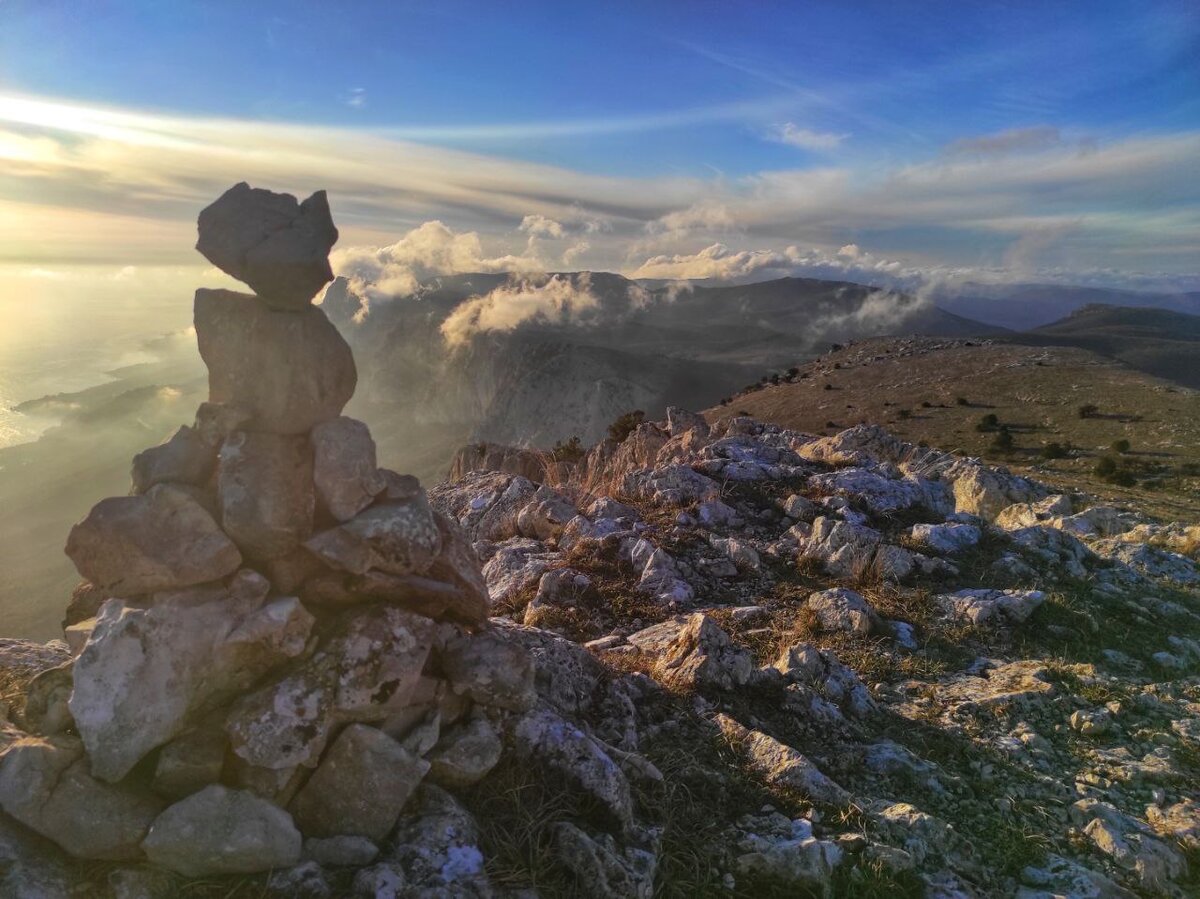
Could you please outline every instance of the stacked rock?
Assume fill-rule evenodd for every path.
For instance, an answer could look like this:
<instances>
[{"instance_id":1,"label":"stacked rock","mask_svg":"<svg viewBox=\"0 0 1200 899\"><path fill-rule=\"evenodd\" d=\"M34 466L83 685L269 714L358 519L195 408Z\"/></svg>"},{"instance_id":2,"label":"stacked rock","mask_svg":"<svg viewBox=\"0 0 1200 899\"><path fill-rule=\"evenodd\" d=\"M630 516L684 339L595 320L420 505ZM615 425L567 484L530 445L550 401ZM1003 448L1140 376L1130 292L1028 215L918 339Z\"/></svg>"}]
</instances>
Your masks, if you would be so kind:
<instances>
[{"instance_id":1,"label":"stacked rock","mask_svg":"<svg viewBox=\"0 0 1200 899\"><path fill-rule=\"evenodd\" d=\"M195 294L195 328L211 389L193 424L133 459L131 495L102 500L71 532L65 550L85 580L73 598L65 624L74 659L38 677L30 688L24 721L33 733L9 748L0 767L0 807L79 858L148 860L187 876L252 872L295 865L301 858L360 864L370 861L422 781L456 789L478 782L500 759L499 710L527 710L536 698L529 655L488 630L488 596L474 552L455 521L433 510L417 479L376 467L376 449L366 424L340 415L357 384L352 351L312 298L332 276L327 256L338 235L323 191L304 201L240 183L200 213L198 250L214 264L252 287L254 294L202 289Z\"/></svg>"}]
</instances>

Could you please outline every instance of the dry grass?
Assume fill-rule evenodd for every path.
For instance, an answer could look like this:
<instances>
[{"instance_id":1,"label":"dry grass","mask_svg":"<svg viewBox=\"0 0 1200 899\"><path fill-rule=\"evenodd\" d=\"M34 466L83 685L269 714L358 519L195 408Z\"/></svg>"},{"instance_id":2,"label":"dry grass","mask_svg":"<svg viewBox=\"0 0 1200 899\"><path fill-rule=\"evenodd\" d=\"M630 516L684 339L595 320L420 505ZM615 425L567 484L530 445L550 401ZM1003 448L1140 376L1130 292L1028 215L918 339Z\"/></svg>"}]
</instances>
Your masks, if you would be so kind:
<instances>
[{"instance_id":1,"label":"dry grass","mask_svg":"<svg viewBox=\"0 0 1200 899\"><path fill-rule=\"evenodd\" d=\"M737 396L733 404L708 411L711 419L729 416L732 409L744 409L758 419L809 433L827 434L826 422L835 418L843 428L861 421L881 424L904 439L983 458L1060 485L1064 490L1092 493L1111 500L1128 502L1154 515L1175 520L1200 519L1200 477L1182 474L1183 466L1200 464L1200 392L1181 388L1077 349L994 344L956 347L903 357L893 351L895 339L863 340L801 366L808 377ZM1097 458L1117 439L1130 439L1133 458L1161 476L1164 486L1124 488L1105 483L1091 471ZM997 454L991 447L992 434L974 430L983 408L1011 429L1017 443L1012 454ZM1042 460L1040 449L1050 441L1075 447L1068 459ZM1101 410L1095 418L1079 418L1078 406L1094 402ZM835 363L837 391L819 389ZM908 418L898 416L900 407L913 410ZM965 406L957 403L959 395L969 400Z\"/></svg>"}]
</instances>

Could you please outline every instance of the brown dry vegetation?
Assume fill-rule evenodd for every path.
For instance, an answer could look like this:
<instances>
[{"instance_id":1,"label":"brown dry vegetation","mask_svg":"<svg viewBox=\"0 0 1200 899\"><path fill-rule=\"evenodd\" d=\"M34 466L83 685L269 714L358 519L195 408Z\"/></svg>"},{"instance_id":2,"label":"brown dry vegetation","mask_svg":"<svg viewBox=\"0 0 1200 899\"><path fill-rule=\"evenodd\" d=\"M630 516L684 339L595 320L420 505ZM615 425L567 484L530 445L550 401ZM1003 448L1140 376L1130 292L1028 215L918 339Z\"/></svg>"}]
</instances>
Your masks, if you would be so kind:
<instances>
[{"instance_id":1,"label":"brown dry vegetation","mask_svg":"<svg viewBox=\"0 0 1200 899\"><path fill-rule=\"evenodd\" d=\"M1130 503L1150 514L1186 522L1200 518L1200 476L1181 474L1181 468L1200 465L1200 393L1139 372L1081 349L922 338L882 338L860 341L801 365L795 378L738 395L728 404L707 411L710 421L744 412L758 419L812 434L827 434L863 422L882 424L906 440L983 458L1072 491L1092 493L1110 500ZM1134 468L1139 484L1129 489L1112 485L1093 474L1095 464L1121 438L1130 441L1132 451L1123 458ZM992 448L995 433L975 429L982 416L991 414L1009 428L1016 446L1010 454ZM1042 447L1053 441L1075 448L1066 459L1040 459ZM1095 417L1081 418L1078 407L1089 404L1099 407ZM1146 489L1146 479L1160 480L1160 486Z\"/></svg>"}]
</instances>

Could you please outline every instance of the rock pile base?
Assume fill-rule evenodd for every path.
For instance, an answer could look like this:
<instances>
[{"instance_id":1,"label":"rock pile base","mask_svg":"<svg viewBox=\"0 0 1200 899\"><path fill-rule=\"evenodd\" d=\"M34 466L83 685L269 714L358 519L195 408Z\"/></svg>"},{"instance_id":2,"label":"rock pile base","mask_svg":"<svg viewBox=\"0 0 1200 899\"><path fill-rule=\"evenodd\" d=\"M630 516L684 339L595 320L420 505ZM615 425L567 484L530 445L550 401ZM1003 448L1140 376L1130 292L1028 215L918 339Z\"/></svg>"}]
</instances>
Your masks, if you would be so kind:
<instances>
[{"instance_id":1,"label":"rock pile base","mask_svg":"<svg viewBox=\"0 0 1200 899\"><path fill-rule=\"evenodd\" d=\"M103 500L72 530L65 549L84 579L68 611L71 658L39 675L29 688L23 733L7 725L0 749L0 806L12 818L81 859L144 860L189 878L288 869L306 858L336 866L374 863L407 808L436 805L440 816L466 815L448 792L478 784L500 760L506 721L532 709L536 698L532 660L523 648L490 632L488 596L476 555L457 522L433 509L417 479L378 468L369 427L340 415L357 381L351 350L311 297L331 276L326 255L336 236L323 193L304 201L238 185L200 216L200 249L215 263L256 289L256 295L200 289L196 294L195 323L200 350L209 370L210 396L191 425L134 458L131 495ZM482 881L481 861L464 834L455 858L465 882ZM389 845L392 862L408 850L402 837ZM432 885L449 883L440 867ZM396 875L389 867L365 879Z\"/></svg>"}]
</instances>

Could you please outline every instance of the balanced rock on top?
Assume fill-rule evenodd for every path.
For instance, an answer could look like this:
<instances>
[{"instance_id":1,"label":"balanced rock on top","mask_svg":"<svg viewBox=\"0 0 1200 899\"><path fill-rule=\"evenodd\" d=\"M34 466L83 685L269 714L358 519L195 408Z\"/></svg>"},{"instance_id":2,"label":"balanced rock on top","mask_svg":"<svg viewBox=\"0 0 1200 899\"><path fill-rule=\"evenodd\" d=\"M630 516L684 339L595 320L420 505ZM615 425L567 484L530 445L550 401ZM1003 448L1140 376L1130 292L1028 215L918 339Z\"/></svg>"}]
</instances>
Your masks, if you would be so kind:
<instances>
[{"instance_id":1,"label":"balanced rock on top","mask_svg":"<svg viewBox=\"0 0 1200 899\"><path fill-rule=\"evenodd\" d=\"M277 309L303 311L321 288L334 278L327 255L338 238L338 232L333 223L325 191L318 191L300 204L294 196L253 188L243 182L232 187L200 213L198 224L199 237L196 249L218 268L250 286L263 301Z\"/></svg>"}]
</instances>

